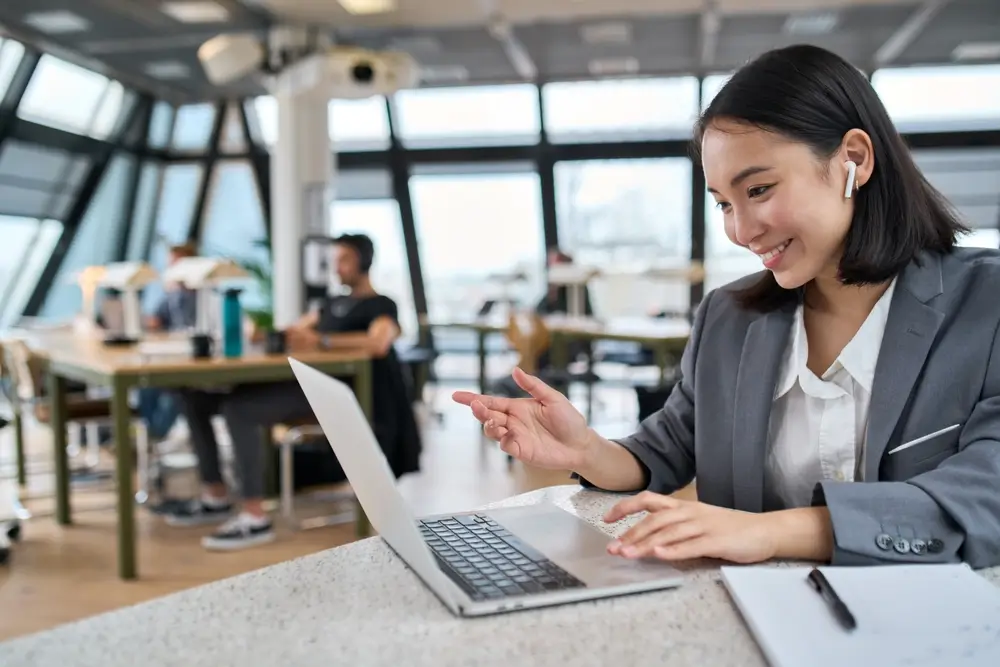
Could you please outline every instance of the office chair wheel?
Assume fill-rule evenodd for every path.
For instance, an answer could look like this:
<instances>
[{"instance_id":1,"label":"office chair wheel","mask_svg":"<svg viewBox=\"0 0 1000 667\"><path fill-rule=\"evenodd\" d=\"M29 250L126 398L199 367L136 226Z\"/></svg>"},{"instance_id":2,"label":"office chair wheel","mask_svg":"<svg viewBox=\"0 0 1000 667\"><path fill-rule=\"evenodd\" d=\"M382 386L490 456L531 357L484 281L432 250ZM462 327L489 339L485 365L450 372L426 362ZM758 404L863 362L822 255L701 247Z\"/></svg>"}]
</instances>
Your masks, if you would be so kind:
<instances>
[{"instance_id":1,"label":"office chair wheel","mask_svg":"<svg viewBox=\"0 0 1000 667\"><path fill-rule=\"evenodd\" d=\"M7 535L10 540L16 542L20 541L21 535L22 535L20 522L15 522L8 526L7 531Z\"/></svg>"}]
</instances>

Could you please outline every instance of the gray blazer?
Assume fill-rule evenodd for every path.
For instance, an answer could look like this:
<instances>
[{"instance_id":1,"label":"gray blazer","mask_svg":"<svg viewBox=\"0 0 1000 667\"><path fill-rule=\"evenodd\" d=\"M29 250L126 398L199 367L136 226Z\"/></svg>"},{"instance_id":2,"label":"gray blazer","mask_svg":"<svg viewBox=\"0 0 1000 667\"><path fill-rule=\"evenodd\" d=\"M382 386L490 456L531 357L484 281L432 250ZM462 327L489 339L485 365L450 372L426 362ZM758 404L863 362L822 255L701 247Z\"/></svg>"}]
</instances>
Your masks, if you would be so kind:
<instances>
[{"instance_id":1,"label":"gray blazer","mask_svg":"<svg viewBox=\"0 0 1000 667\"><path fill-rule=\"evenodd\" d=\"M944 562L962 560L977 568L1000 564L1000 251L962 248L944 256L926 253L903 270L897 283L876 368L870 406L864 482L825 481L817 485L814 504L829 507L835 536L834 565L861 565L894 562ZM646 419L634 434L619 441L648 469L648 490L669 494L697 478L699 500L713 505L754 512L782 509L781 501L765 483L765 458L773 393L793 320L795 304L766 314L750 312L738 306L731 291L761 277L759 273L710 293L699 307L681 364L682 378L660 411ZM961 427L893 454L888 450L955 424Z\"/></svg>"}]
</instances>

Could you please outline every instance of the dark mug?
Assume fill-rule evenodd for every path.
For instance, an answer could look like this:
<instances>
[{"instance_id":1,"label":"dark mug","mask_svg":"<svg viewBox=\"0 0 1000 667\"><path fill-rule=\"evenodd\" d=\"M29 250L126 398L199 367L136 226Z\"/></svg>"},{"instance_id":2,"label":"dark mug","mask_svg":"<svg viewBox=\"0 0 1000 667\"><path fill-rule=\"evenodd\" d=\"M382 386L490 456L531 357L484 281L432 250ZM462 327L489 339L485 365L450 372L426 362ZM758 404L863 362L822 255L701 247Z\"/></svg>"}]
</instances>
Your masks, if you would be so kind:
<instances>
[{"instance_id":1,"label":"dark mug","mask_svg":"<svg viewBox=\"0 0 1000 667\"><path fill-rule=\"evenodd\" d=\"M214 340L210 335L204 334L196 334L191 337L192 353L193 358L200 359L212 357L213 352Z\"/></svg>"},{"instance_id":2,"label":"dark mug","mask_svg":"<svg viewBox=\"0 0 1000 667\"><path fill-rule=\"evenodd\" d=\"M265 333L265 352L268 354L283 354L286 350L286 339L285 332L281 330L272 330Z\"/></svg>"}]
</instances>

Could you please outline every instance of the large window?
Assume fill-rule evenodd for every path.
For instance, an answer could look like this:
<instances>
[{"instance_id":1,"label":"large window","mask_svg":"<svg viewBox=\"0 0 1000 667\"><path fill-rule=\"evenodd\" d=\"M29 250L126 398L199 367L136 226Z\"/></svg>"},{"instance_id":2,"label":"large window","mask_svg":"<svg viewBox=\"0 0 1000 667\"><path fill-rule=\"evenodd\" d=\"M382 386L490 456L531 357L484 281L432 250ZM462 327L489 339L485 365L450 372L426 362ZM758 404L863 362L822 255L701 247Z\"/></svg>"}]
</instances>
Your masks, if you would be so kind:
<instances>
[{"instance_id":1,"label":"large window","mask_svg":"<svg viewBox=\"0 0 1000 667\"><path fill-rule=\"evenodd\" d=\"M705 292L725 285L732 281L763 269L761 260L749 250L733 243L725 234L724 216L711 195L706 195L705 214Z\"/></svg>"},{"instance_id":2,"label":"large window","mask_svg":"<svg viewBox=\"0 0 1000 667\"><path fill-rule=\"evenodd\" d=\"M56 149L46 148L8 139L4 144L0 153L0 214L19 217L62 219L67 215L90 163L87 158Z\"/></svg>"},{"instance_id":3,"label":"large window","mask_svg":"<svg viewBox=\"0 0 1000 667\"><path fill-rule=\"evenodd\" d=\"M64 258L52 287L48 293L40 315L47 318L64 318L72 315L79 310L81 303L81 293L76 281L77 275L82 269L92 265L102 265L115 260L121 238L124 231L125 213L124 206L133 171L136 167L134 156L117 155L113 158L82 220L69 251Z\"/></svg>"},{"instance_id":4,"label":"large window","mask_svg":"<svg viewBox=\"0 0 1000 667\"><path fill-rule=\"evenodd\" d=\"M13 325L21 315L43 272L63 231L62 223L52 220L31 221L36 227L36 232L16 263L9 265L15 277L8 283L6 292L0 300L0 327ZM6 233L5 223L0 218L0 228ZM19 240L15 235L12 239L15 249ZM8 255L7 245L0 254ZM0 266L6 267L5 260L0 260ZM8 237L4 236L6 245Z\"/></svg>"},{"instance_id":5,"label":"large window","mask_svg":"<svg viewBox=\"0 0 1000 667\"><path fill-rule=\"evenodd\" d=\"M9 86L15 71L24 53L24 48L20 43L9 39L0 38L0 97L4 94Z\"/></svg>"},{"instance_id":6,"label":"large window","mask_svg":"<svg viewBox=\"0 0 1000 667\"><path fill-rule=\"evenodd\" d=\"M607 273L591 286L595 310L602 315L642 314L650 311L687 309L689 299L688 283L680 280L652 281L641 277L642 269L668 265L680 266L689 264L691 219L690 202L691 162L685 158L558 162L554 170L559 241L561 248L573 255L576 263L600 268Z\"/></svg>"},{"instance_id":7,"label":"large window","mask_svg":"<svg viewBox=\"0 0 1000 667\"><path fill-rule=\"evenodd\" d=\"M992 129L1000 127L1000 65L967 65L969 66L921 67L879 70L871 77L873 85L899 129L906 132L953 130Z\"/></svg>"},{"instance_id":8,"label":"large window","mask_svg":"<svg viewBox=\"0 0 1000 667\"><path fill-rule=\"evenodd\" d=\"M221 162L216 166L204 216L200 250L203 255L230 258L238 263L248 260L258 263L269 263L266 248L261 245L267 238L261 201L250 165L245 160ZM257 284L250 284L241 297L244 307L259 308L264 297Z\"/></svg>"},{"instance_id":9,"label":"large window","mask_svg":"<svg viewBox=\"0 0 1000 667\"><path fill-rule=\"evenodd\" d=\"M974 229L974 233L962 239L963 244L997 247L1000 224L1000 148L981 148L977 149L947 149L914 151L914 158L928 180L935 187L950 201L967 224Z\"/></svg>"},{"instance_id":10,"label":"large window","mask_svg":"<svg viewBox=\"0 0 1000 667\"><path fill-rule=\"evenodd\" d=\"M137 191L132 220L129 227L127 247L125 258L129 261L145 260L152 239L154 216L160 184L162 168L158 163L150 161L143 164Z\"/></svg>"},{"instance_id":11,"label":"large window","mask_svg":"<svg viewBox=\"0 0 1000 667\"><path fill-rule=\"evenodd\" d=\"M202 151L207 150L210 140L215 116L215 106L210 103L201 103L181 106L176 111L176 116L173 128L171 147L178 151Z\"/></svg>"},{"instance_id":12,"label":"large window","mask_svg":"<svg viewBox=\"0 0 1000 667\"><path fill-rule=\"evenodd\" d=\"M149 128L148 142L151 148L162 149L166 148L170 141L173 127L175 113L174 108L167 102L160 101L155 104L152 111Z\"/></svg>"},{"instance_id":13,"label":"large window","mask_svg":"<svg viewBox=\"0 0 1000 667\"><path fill-rule=\"evenodd\" d=\"M419 334L405 249L401 228L399 207L395 199L360 199L355 200L338 200L331 207L331 234L335 236L346 233L363 233L371 238L375 247L375 259L371 273L372 283L377 291L396 301L403 339L414 341Z\"/></svg>"},{"instance_id":14,"label":"large window","mask_svg":"<svg viewBox=\"0 0 1000 667\"><path fill-rule=\"evenodd\" d=\"M696 77L680 77L668 79L631 79L549 83L542 88L545 128L552 142L575 142L637 140L690 136L698 111L698 81Z\"/></svg>"},{"instance_id":15,"label":"large window","mask_svg":"<svg viewBox=\"0 0 1000 667\"><path fill-rule=\"evenodd\" d=\"M358 151L381 150L388 148L390 141L389 124L385 98L380 95L357 100L332 100L328 105L328 129L330 137L337 151ZM256 123L251 123L251 127L258 140L271 147L277 139L278 127L278 104L273 96L260 96L253 100L253 114L256 118Z\"/></svg>"},{"instance_id":16,"label":"large window","mask_svg":"<svg viewBox=\"0 0 1000 667\"><path fill-rule=\"evenodd\" d=\"M202 165L193 163L174 163L166 167L164 171L156 218L155 232L151 243L150 263L158 272L165 270L170 246L185 242L192 223L194 210L203 173ZM144 291L143 304L146 309L154 308L163 294L162 286L157 282L149 285Z\"/></svg>"},{"instance_id":17,"label":"large window","mask_svg":"<svg viewBox=\"0 0 1000 667\"><path fill-rule=\"evenodd\" d=\"M510 295L524 304L531 304L540 297L543 285L544 249L539 178L537 172L527 172L529 165L469 166L449 165L446 172L414 173L409 182L430 315L433 320L449 320L474 316L484 301ZM506 292L504 279L517 273L523 273L525 280L516 283ZM488 167L494 167L492 172L478 174Z\"/></svg>"},{"instance_id":18,"label":"large window","mask_svg":"<svg viewBox=\"0 0 1000 667\"><path fill-rule=\"evenodd\" d=\"M125 91L118 82L111 82L104 76L49 55L42 55L17 112L20 118L73 132L87 134L100 138L107 138L116 127L124 109Z\"/></svg>"},{"instance_id":19,"label":"large window","mask_svg":"<svg viewBox=\"0 0 1000 667\"><path fill-rule=\"evenodd\" d=\"M502 145L537 143L540 131L540 121L537 88L529 84L417 89L399 91L393 100L397 133L406 147L428 147Z\"/></svg>"},{"instance_id":20,"label":"large window","mask_svg":"<svg viewBox=\"0 0 1000 667\"><path fill-rule=\"evenodd\" d=\"M0 235L3 239L0 249L0 326L9 326L19 317L62 231L62 225L55 221L39 221L35 219L0 216Z\"/></svg>"}]
</instances>

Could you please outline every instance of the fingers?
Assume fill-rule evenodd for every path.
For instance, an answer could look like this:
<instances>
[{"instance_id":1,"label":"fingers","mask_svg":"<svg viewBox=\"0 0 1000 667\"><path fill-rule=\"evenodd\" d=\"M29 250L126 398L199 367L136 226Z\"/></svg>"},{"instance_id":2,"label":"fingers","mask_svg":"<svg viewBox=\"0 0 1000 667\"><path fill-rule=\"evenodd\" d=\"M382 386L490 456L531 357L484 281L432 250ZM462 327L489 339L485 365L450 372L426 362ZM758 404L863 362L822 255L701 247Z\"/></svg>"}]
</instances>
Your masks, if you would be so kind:
<instances>
[{"instance_id":1,"label":"fingers","mask_svg":"<svg viewBox=\"0 0 1000 667\"><path fill-rule=\"evenodd\" d=\"M682 506L676 508L657 511L649 514L635 525L623 534L608 547L612 553L622 551L625 556L624 551L643 542L653 535L661 533L664 529L690 520L692 513L689 508Z\"/></svg>"},{"instance_id":2,"label":"fingers","mask_svg":"<svg viewBox=\"0 0 1000 667\"><path fill-rule=\"evenodd\" d=\"M702 522L690 520L669 525L662 529L646 536L643 540L621 547L619 553L623 557L632 559L656 556L657 549L664 550L689 541L700 538L704 535L704 527Z\"/></svg>"},{"instance_id":3,"label":"fingers","mask_svg":"<svg viewBox=\"0 0 1000 667\"><path fill-rule=\"evenodd\" d=\"M689 560L697 558L710 557L714 550L711 540L708 536L702 536L684 541L679 541L669 545L660 546L654 547L652 555L662 560L675 561Z\"/></svg>"},{"instance_id":4,"label":"fingers","mask_svg":"<svg viewBox=\"0 0 1000 667\"><path fill-rule=\"evenodd\" d=\"M561 400L565 400L565 396L536 377L528 374L519 367L515 367L512 376L519 387L544 404L549 404Z\"/></svg>"},{"instance_id":5,"label":"fingers","mask_svg":"<svg viewBox=\"0 0 1000 667\"><path fill-rule=\"evenodd\" d=\"M508 412L512 406L512 399L501 397L491 396L465 391L455 391L452 396L453 400L460 404L471 406L474 401L478 401L489 409L504 412Z\"/></svg>"},{"instance_id":6,"label":"fingers","mask_svg":"<svg viewBox=\"0 0 1000 667\"><path fill-rule=\"evenodd\" d=\"M506 413L489 409L481 402L477 400L470 405L474 416L483 424L490 420L494 421L498 426L506 426L508 416Z\"/></svg>"},{"instance_id":7,"label":"fingers","mask_svg":"<svg viewBox=\"0 0 1000 667\"><path fill-rule=\"evenodd\" d=\"M645 491L618 503L608 511L604 518L605 522L610 523L641 511L654 512L658 510L678 507L683 502L672 497L647 491Z\"/></svg>"},{"instance_id":8,"label":"fingers","mask_svg":"<svg viewBox=\"0 0 1000 667\"><path fill-rule=\"evenodd\" d=\"M483 432L486 437L499 442L509 433L509 429L496 425L492 420L488 420L484 425Z\"/></svg>"}]
</instances>

